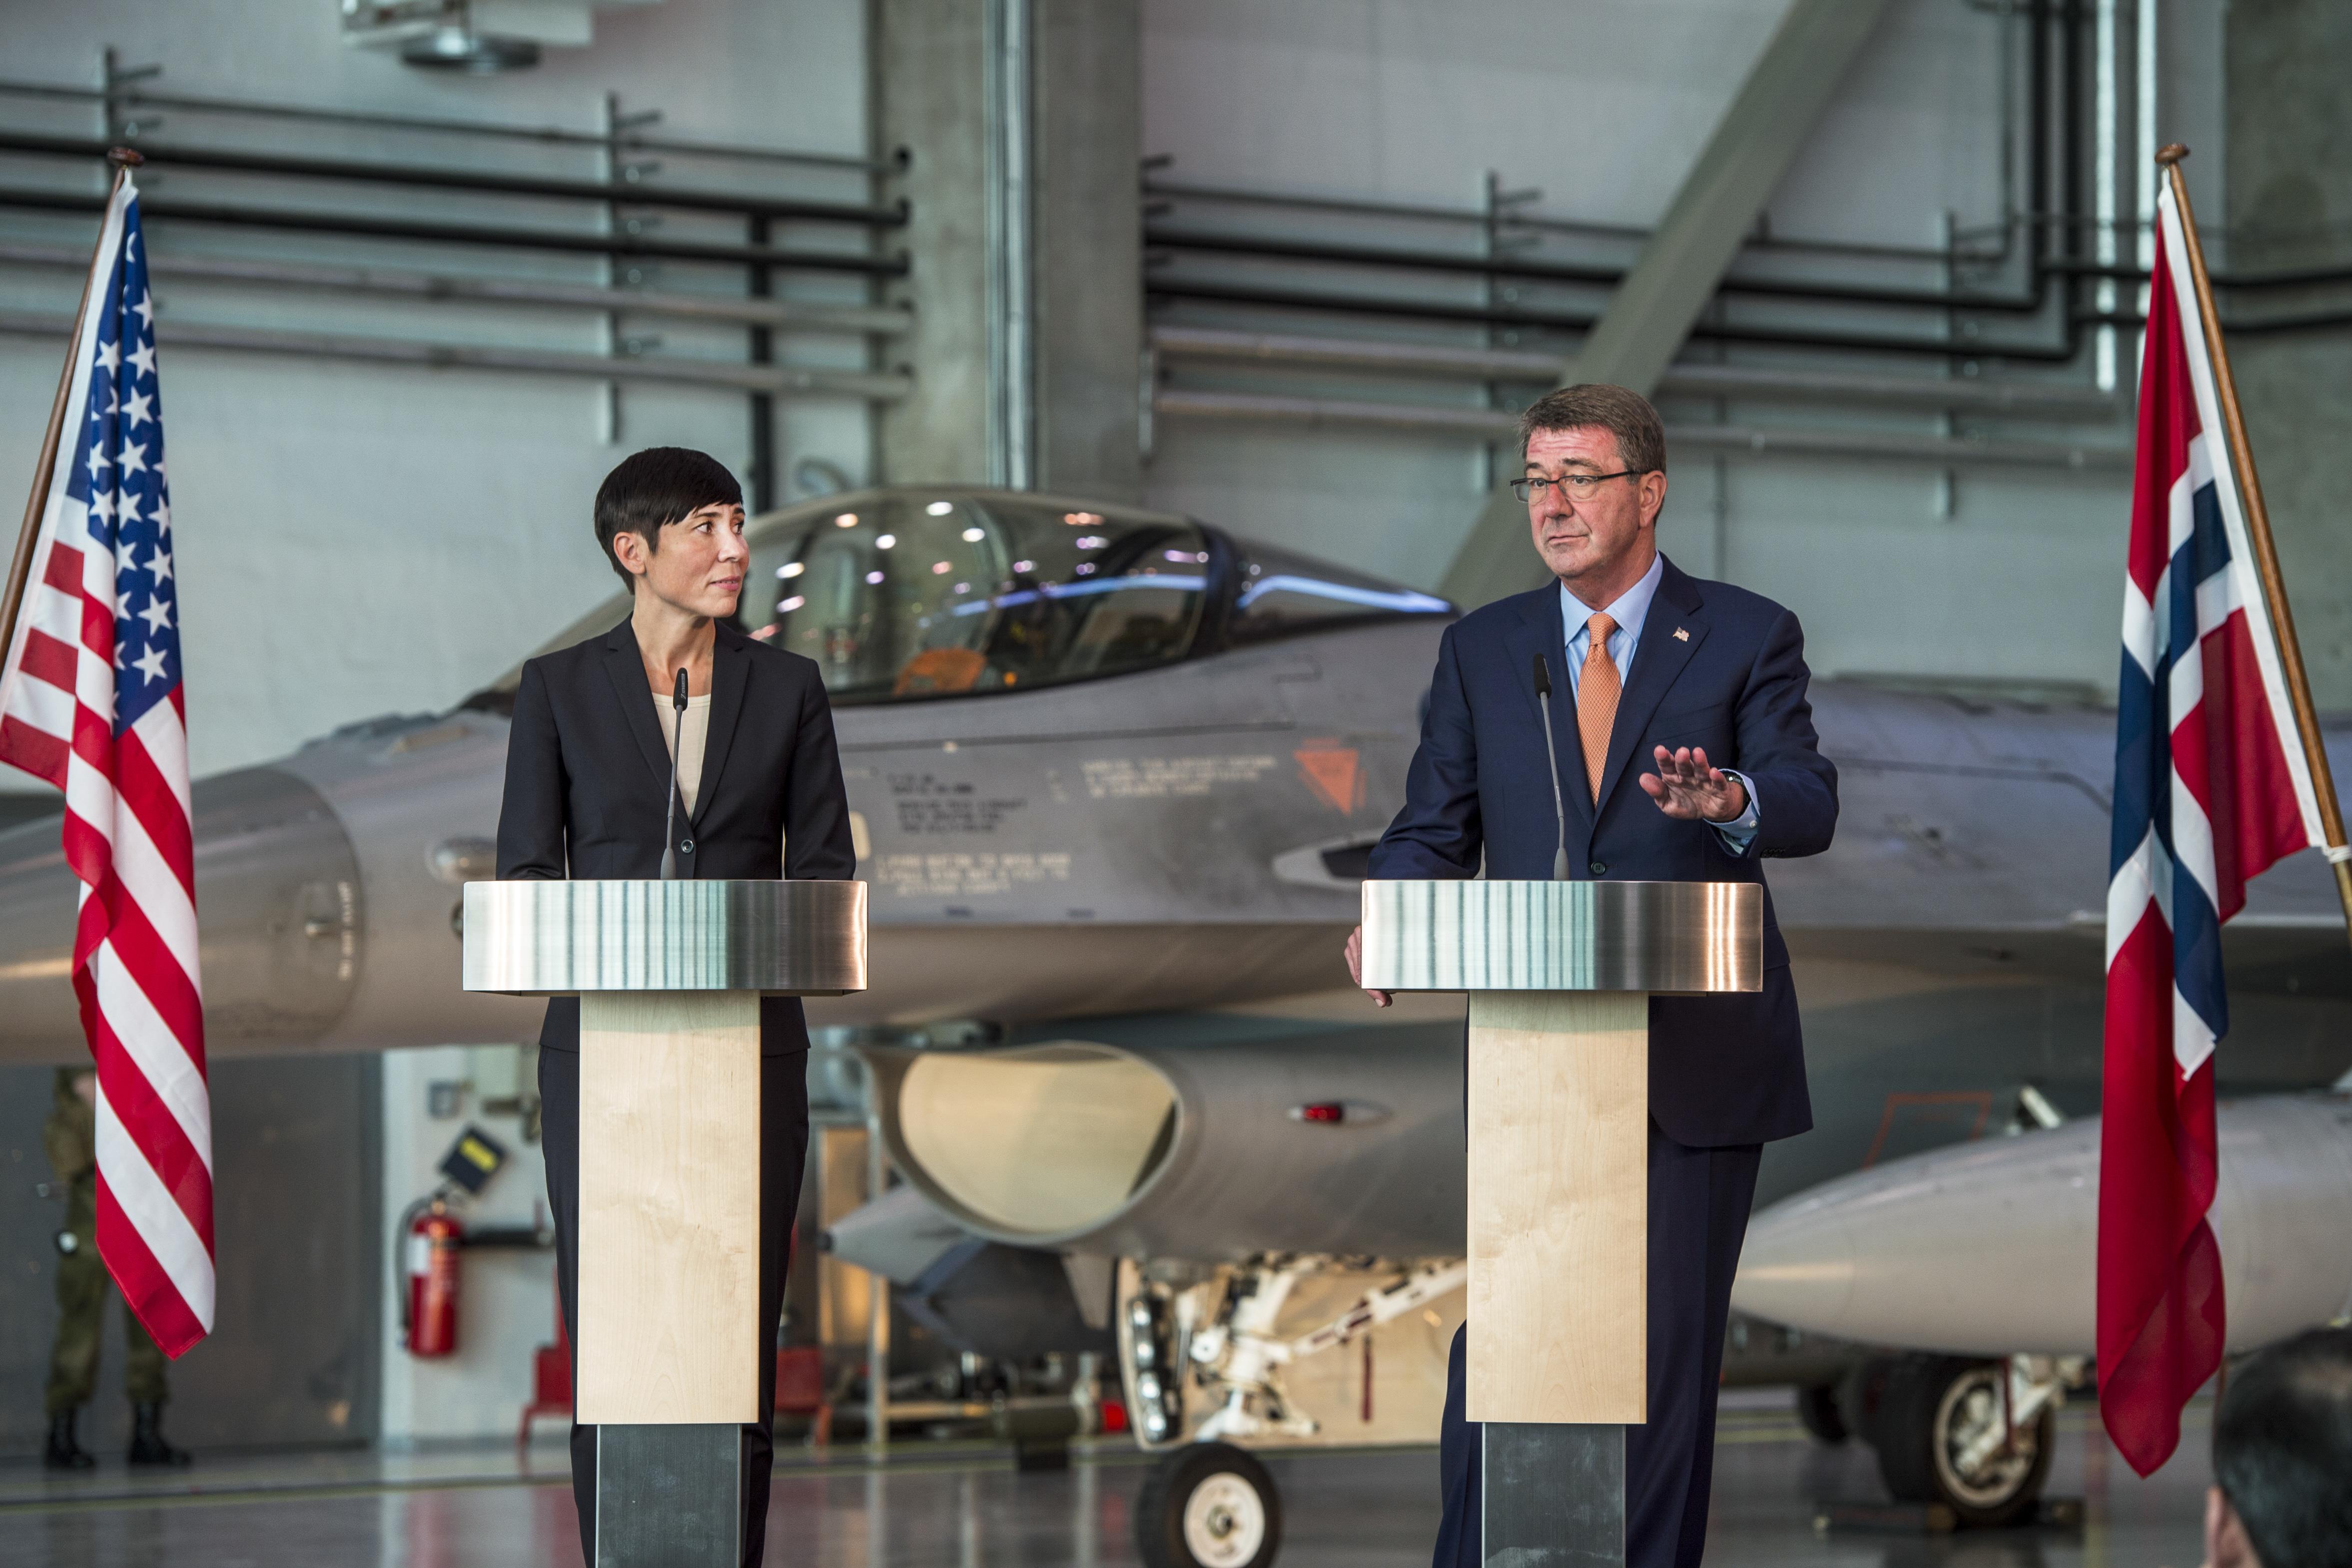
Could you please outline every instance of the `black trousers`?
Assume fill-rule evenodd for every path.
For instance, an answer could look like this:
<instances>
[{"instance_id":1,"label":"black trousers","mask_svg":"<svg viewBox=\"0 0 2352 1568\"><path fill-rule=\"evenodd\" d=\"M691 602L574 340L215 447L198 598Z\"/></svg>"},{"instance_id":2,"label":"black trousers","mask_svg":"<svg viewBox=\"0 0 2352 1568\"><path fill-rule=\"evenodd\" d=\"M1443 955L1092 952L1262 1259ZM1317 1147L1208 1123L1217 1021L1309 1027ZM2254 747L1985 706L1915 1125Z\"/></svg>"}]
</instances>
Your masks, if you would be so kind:
<instances>
[{"instance_id":1,"label":"black trousers","mask_svg":"<svg viewBox=\"0 0 2352 1568\"><path fill-rule=\"evenodd\" d=\"M760 1244L760 1334L764 1352L760 1384L760 1423L743 1427L741 1562L745 1568L758 1568L762 1562L772 1462L774 1356L794 1222L810 1137L804 1053L763 1057L761 1064L761 1220ZM556 1230L560 1297L567 1333L576 1354L579 1224L579 1055L575 1052L542 1049L538 1062L549 1197ZM571 1429L570 1452L583 1553L593 1565L595 1541L596 1427L574 1424Z\"/></svg>"},{"instance_id":2,"label":"black trousers","mask_svg":"<svg viewBox=\"0 0 2352 1568\"><path fill-rule=\"evenodd\" d=\"M1631 1568L1697 1568L1706 1542L1717 1395L1732 1282L1754 1195L1762 1145L1690 1148L1667 1138L1653 1121L1648 1141L1647 1422L1626 1427L1626 1560ZM1458 1332L1452 1345L1441 1435L1440 1470L1444 1510L1433 1557L1434 1568L1477 1568L1481 1562L1481 1427L1464 1419L1465 1338Z\"/></svg>"}]
</instances>

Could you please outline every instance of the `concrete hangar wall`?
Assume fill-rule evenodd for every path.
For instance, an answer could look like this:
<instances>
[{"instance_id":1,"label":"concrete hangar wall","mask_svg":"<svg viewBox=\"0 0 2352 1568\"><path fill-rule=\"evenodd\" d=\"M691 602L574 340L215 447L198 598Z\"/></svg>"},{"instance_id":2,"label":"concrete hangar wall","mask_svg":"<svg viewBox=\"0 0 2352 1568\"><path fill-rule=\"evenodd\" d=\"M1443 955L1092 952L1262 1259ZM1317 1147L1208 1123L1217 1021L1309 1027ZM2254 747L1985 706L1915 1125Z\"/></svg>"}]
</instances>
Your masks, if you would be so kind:
<instances>
[{"instance_id":1,"label":"concrete hangar wall","mask_svg":"<svg viewBox=\"0 0 2352 1568\"><path fill-rule=\"evenodd\" d=\"M1815 673L2111 696L2137 333L2065 319L2137 310L2134 287L2040 286L2034 262L2141 265L2157 145L2188 142L2187 179L2216 268L2243 280L2294 269L2335 270L2326 285L2225 288L2221 302L2315 690L2324 707L2352 707L2352 613L2339 502L2352 476L2344 445L2346 170L2325 149L2348 132L2342 96L2315 89L2352 51L2345 9L2305 0L1892 0L1760 216L1729 277L1853 289L1843 301L1725 290L1660 388L1674 467L1661 543L1685 566L1769 592L1799 610ZM1364 265L1375 249L1621 267L1632 259L1789 6L1779 0L1693 0L1563 8L1515 0L1443 6L1367 0L1271 8L1211 0L1144 0L1144 152L1150 159L1146 277L1161 390L1144 481L1149 498L1434 588L1507 457L1475 411L1521 407L1581 336L1499 317L1589 317L1606 293L1532 277ZM1274 342L1216 358L1181 341L1184 328L1500 353L1483 382L1462 363L1348 373ZM1956 402L1791 391L1785 377L1948 379ZM2039 297L2032 310L1890 308L1888 294ZM1287 243L1278 256L1187 248L1184 231L1223 226ZM1218 203L1217 191L1284 192L1319 203ZM2000 412L1973 398L1992 388L2020 400Z\"/></svg>"},{"instance_id":2,"label":"concrete hangar wall","mask_svg":"<svg viewBox=\"0 0 2352 1568\"><path fill-rule=\"evenodd\" d=\"M428 370L171 346L161 356L183 580L193 763L199 773L262 759L355 717L449 705L508 667L612 586L586 529L593 487L618 455L648 444L698 444L746 476L751 452L743 395L713 388L625 383L614 430L603 383L579 378ZM123 0L9 7L8 78L92 85L109 47L125 67L161 64L152 92L597 131L612 93L624 115L660 110L646 135L857 156L867 137L862 10L856 0L798 0L779 6L693 0L598 7L588 47L549 47L536 68L488 78L406 68L391 51L346 45L333 0L207 0L161 8ZM320 290L241 288L169 275L158 280L159 323L280 329L591 354L607 351L607 326L592 312L442 306ZM604 172L597 149L520 149L478 138L248 120L165 109L161 129L182 141L315 156L493 167L583 180ZM609 282L604 259L167 224L151 216L172 257L228 256L593 285ZM140 178L151 200L273 202L405 220L593 227L583 204L252 179L158 167ZM863 405L836 398L781 401L779 445L789 460L816 455L861 477L868 461ZM867 183L857 172L718 165L650 152L662 178L858 201ZM39 432L56 381L57 340L0 335L0 415L8 430ZM79 282L68 271L6 266L0 281L10 311L68 314ZM618 332L673 353L743 353L740 330L625 319ZM93 105L0 97L0 123L68 136L101 134ZM742 270L656 259L635 264L647 288L741 290ZM12 239L87 246L88 218L7 214ZM95 190L89 166L16 157L12 183ZM0 485L16 496L29 481L38 437L0 444ZM786 296L863 298L863 283L793 273L777 283ZM742 241L742 229L663 213L663 237ZM839 340L786 340L782 361L840 359Z\"/></svg>"},{"instance_id":3,"label":"concrete hangar wall","mask_svg":"<svg viewBox=\"0 0 2352 1568\"><path fill-rule=\"evenodd\" d=\"M1043 148L1046 446L1069 424L1094 444L1061 472L1265 539L1435 586L1497 472L1496 433L1606 298L1589 275L1628 265L1786 7L1775 0L1576 6L1567 20L1533 0L1036 5L1049 91L1068 136ZM2031 6L1894 0L1735 267L1735 277L1854 291L1822 305L1756 291L1714 306L1661 402L1677 432L1666 544L1702 572L1721 571L1799 605L1818 669L2098 688L2112 680L2127 329L2105 361L2095 330L2071 358L1962 350L2063 340L2054 309L2036 315L1873 303L1866 291L2015 290L2031 276ZM447 705L605 591L584 509L618 454L658 441L704 445L778 499L935 459L921 427L873 418L862 396L778 397L772 457L756 474L741 391L631 380L425 368L175 347L166 338L174 501L185 560L190 702L200 772L262 759L349 719ZM471 1044L375 1060L222 1064L224 1333L190 1357L174 1433L194 1444L482 1436L509 1429L552 1311L543 1259L468 1261L467 1351L457 1364L422 1368L394 1350L388 1235L467 1120L479 1122L520 1156L476 1217L526 1224L541 1176L513 1100L526 1069L511 1048ZM11 16L9 76L87 83L110 44L128 66L162 62L155 91L595 130L608 112L661 109L653 134L862 158L888 151L921 70L956 75L968 95L929 122L949 137L979 98L939 26L979 32L978 0L666 1L593 12L593 40L490 78L404 69L338 38L334 6L118 4ZM2332 192L2286 179L2250 89L2223 109L2224 66L2293 54L2297 6L2088 0L2043 45L2042 237L2128 260L2142 188L2141 18L2153 15L2158 123L2199 148L2194 187L2209 225L2236 221L2238 187L2256 176L2279 235L2325 233ZM161 320L191 328L334 332L566 356L734 360L745 353L740 325L492 308L173 279ZM934 425L972 417L970 312L936 308L903 348L856 331L777 331L777 361L941 388ZM34 1442L53 1219L46 1205L0 1206L11 1321L0 1450ZM1055 222L1089 219L1054 184L1088 125L1147 158L1132 262L1057 250ZM597 176L578 149L519 155L476 140L265 125L237 145ZM184 226L175 254L293 265L457 268L426 246ZM663 260L631 280L602 256L462 258L512 282L740 291L741 268ZM973 254L953 192L909 181L915 292L970 299ZM746 172L674 153L646 177L816 200L887 199L868 171L807 165ZM505 198L335 192L331 204L393 221L555 222ZM5 428L37 429L56 365L56 338L0 335ZM0 1125L8 1169L37 1168L45 1075L11 1080ZM2335 477L2299 444L2280 523L2293 567ZM781 298L856 310L898 292L863 277L780 271ZM0 298L17 315L62 314L69 269L0 264ZM2331 358L2298 342L2265 384L2282 432ZM89 104L8 98L0 126L95 137ZM159 168L142 183L157 199L276 194L200 172ZM10 245L69 249L88 220L9 210ZM2323 700L2352 700L2352 652L2314 639ZM1868 391L1884 377L1942 378L1970 391L1894 405ZM1793 399L1725 374L1843 378L1840 397ZM8 183L89 190L88 168L20 160ZM684 242L740 241L713 220L664 213L653 233ZM1847 351L1834 340L1909 334L1954 352ZM169 129L192 142L235 141L235 127L170 110ZM841 225L779 224L772 243L846 247ZM1993 413L1972 389L2007 385L2033 394L2031 416ZM2307 625L2340 625L2347 600L2315 589L2299 601ZM1554 271L1496 274L1453 265L1491 251ZM1328 344L1368 345L1388 367L1334 369ZM26 483L28 441L0 444L0 479ZM458 1085L457 1117L436 1115L434 1085ZM1116 204L1090 211L1108 234L1133 226Z\"/></svg>"},{"instance_id":4,"label":"concrete hangar wall","mask_svg":"<svg viewBox=\"0 0 2352 1568\"><path fill-rule=\"evenodd\" d=\"M615 455L656 441L698 444L752 477L744 397L720 388L473 372L165 348L176 511L184 520L193 741L200 771L260 759L353 717L450 703L566 622L607 581L583 536L587 497ZM1402 0L1318 0L1277 7L1151 0L1100 29L1138 37L1144 153L1154 186L1412 206L1447 218L1152 194L1145 216L1152 237L1230 230L1318 248L1375 247L1622 267L1786 11L1785 0L1702 0L1558 8L1516 0L1434 7ZM1821 669L2112 683L2112 628L2079 609L2110 592L2125 477L2105 463L2129 431L2107 408L2054 422L1676 392L1662 399L1674 423L2017 439L2095 451L2087 471L2040 463L1887 461L1677 446L1667 546L1696 570L1723 570L1801 607ZM869 88L868 6L840 0L753 7L705 0L599 6L593 42L499 78L426 74L341 41L333 6L260 0L244 5L31 7L11 17L13 78L89 83L110 44L125 65L163 63L155 90L594 131L608 111L661 110L651 135L856 156L891 138ZM2030 194L2023 5L1895 0L1777 193L1737 274L1884 289L2011 288L2016 274L1965 259L2000 247ZM1140 472L1101 480L1264 538L1434 587L1489 483L1496 445L1459 430L1210 418L1171 410L1145 421ZM1577 331L1223 304L1181 290L1231 284L1570 318L1598 308L1606 290L1148 246L1147 322L1566 357ZM2073 194L2095 224L2105 157L2118 228L2137 215L2139 20L2157 16L2158 124L2200 150L2189 165L2209 226L2225 221L2221 0L2083 0L2075 144L2049 150L2051 204ZM278 327L577 354L742 355L735 327L478 308L172 279L159 300L165 324ZM1164 392L1248 391L1471 411L1515 407L1540 386L1522 369L1485 380L1259 373L1160 350L1151 367ZM478 272L582 285L613 277L605 258L485 254L190 226L166 232L175 252ZM1823 350L1701 338L1685 361L2098 390L2092 346L2074 363ZM1715 312L1731 324L1850 335L2043 341L2012 319L1727 297ZM790 499L804 458L856 482L875 472L873 422L856 398L780 397L769 495ZM598 153L304 126L300 151L598 175ZM881 189L858 172L717 165L661 152L649 177L856 202ZM373 188L306 195L392 215L581 222L580 209ZM778 360L812 366L912 363L919 382L957 382L965 358L805 333L779 335ZM0 404L14 429L37 428L55 373L48 337L0 334ZM1969 581L1990 560L2016 578L2022 636L1973 638ZM0 266L0 300L36 318L70 309L69 271ZM656 259L635 264L641 287L697 292L740 289L740 270ZM287 147L286 128L173 111L165 129L193 140ZM26 130L97 136L93 106L11 98L0 114ZM784 297L849 304L894 288L854 277L780 272ZM273 192L160 168L142 182L158 200ZM11 235L59 246L86 219L10 213ZM32 444L0 447L0 483L26 483ZM715 238L718 225L662 213L664 237ZM17 159L33 179L89 183L90 171ZM842 231L783 225L775 243L843 244ZM2050 118L2063 135L2061 47L2052 40ZM2126 393L2134 358L2126 340L2114 355Z\"/></svg>"},{"instance_id":5,"label":"concrete hangar wall","mask_svg":"<svg viewBox=\"0 0 2352 1568\"><path fill-rule=\"evenodd\" d=\"M2128 513L2128 413L2095 395L2134 382L2137 348L2126 330L2099 378L2095 341L2061 357L2058 314L1907 312L1864 302L1870 291L2025 291L2032 131L2027 6L1893 0L1765 210L1731 277L1852 285L1853 299L1809 307L1761 295L1720 295L1679 364L1832 376L1937 378L2088 394L2074 408L2025 421L1857 397L1707 396L1701 376L1670 377L1658 402L1675 433L1662 546L1685 566L1771 593L1800 612L1815 672L2047 682L2113 689L2119 551ZM1789 6L1770 0L1558 7L1523 0L1285 6L1146 0L1145 152L1171 159L1152 178L1170 186L1251 187L1452 212L1458 219L1299 208L1270 213L1176 197L1160 227L1219 222L1365 248L1384 246L1622 267L1664 209ZM1495 449L1471 430L1329 417L1318 423L1169 415L1155 425L1149 494L1259 533L1286 528L1412 581L1433 587L1493 481ZM2045 38L2047 204L2081 206L2080 255L2095 257L2103 169L2124 258L2140 196L2137 27L2154 16L2162 137L2199 147L2189 171L2210 223L2220 222L2220 3L2084 5L2072 55L2055 25ZM1487 304L1559 318L1591 313L1606 292L1535 280L1258 262L1250 279L1297 293L1416 299L1430 317L1279 310L1186 294L1190 279L1242 273L1241 259L1178 250L1146 277L1173 282L1152 320L1569 356L1580 333L1435 318ZM1340 390L1294 369L1286 383L1188 359L1169 367L1179 386L1472 408L1521 405L1538 385L1426 377L1413 390ZM1987 447L2050 444L1991 461L1957 445L1952 463L1703 444L1708 424L1787 435L1980 438ZM1831 349L1841 337L1954 346L1950 354ZM1981 634L1993 578L2011 633ZM2091 455L2081 469L2051 461L2058 445ZM2031 345L2032 356L1975 351L1983 344ZM1766 342L1773 328L1812 342Z\"/></svg>"},{"instance_id":6,"label":"concrete hangar wall","mask_svg":"<svg viewBox=\"0 0 2352 1568\"><path fill-rule=\"evenodd\" d=\"M392 365L174 345L171 328L318 333L570 355L605 354L618 338L659 337L652 353L745 357L743 329L676 318L608 325L599 312L457 304L173 276L160 260L156 291L196 773L264 761L354 718L446 707L509 666L614 587L588 533L588 500L610 464L641 444L706 447L752 484L751 423L739 390L586 378ZM214 1068L221 1330L174 1369L170 1432L191 1448L510 1434L530 1390L531 1348L552 1337L552 1256L530 1251L468 1255L461 1355L421 1364L399 1352L391 1235L461 1127L480 1124L515 1155L468 1222L528 1228L543 1171L514 1107L530 1060L512 1045L456 1046L394 1056L217 1062ZM490 78L424 72L341 40L334 0L208 0L172 7L99 1L9 6L5 29L9 81L92 85L109 47L124 68L161 64L152 93L596 131L614 93L623 115L661 110L646 135L862 157L868 139L863 8L854 0L745 5L709 0L598 7L589 47L550 47L536 69ZM0 1456L35 1453L41 1440L58 1205L37 1196L49 1069L0 1071L0 1312L15 1328L0 1339ZM164 258L468 274L529 284L627 284L604 260L172 223L151 209L148 227ZM161 129L185 144L595 178L601 152L169 110ZM155 166L140 178L147 201L303 205L403 223L599 226L583 205L268 180ZM63 329L0 334L0 490L25 492L58 372ZM812 456L860 481L871 465L866 405L855 396L778 397L775 493ZM845 203L870 198L866 170L727 163L649 152L671 180ZM72 267L0 261L0 319L65 318L79 284ZM106 122L94 103L0 94L0 132L99 139ZM82 1420L85 1445L118 1456L127 1430L119 1325L109 1307L99 1396ZM89 218L14 207L0 214L0 246L88 253ZM86 193L101 188L89 162L0 152L0 185ZM744 270L665 260L640 263L646 288L742 293ZM863 366L863 339L777 332L778 361ZM782 298L862 304L864 278L794 272L775 279ZM743 225L663 214L665 238L741 244ZM840 244L838 232L778 224L775 246ZM36 788L12 771L0 792Z\"/></svg>"}]
</instances>

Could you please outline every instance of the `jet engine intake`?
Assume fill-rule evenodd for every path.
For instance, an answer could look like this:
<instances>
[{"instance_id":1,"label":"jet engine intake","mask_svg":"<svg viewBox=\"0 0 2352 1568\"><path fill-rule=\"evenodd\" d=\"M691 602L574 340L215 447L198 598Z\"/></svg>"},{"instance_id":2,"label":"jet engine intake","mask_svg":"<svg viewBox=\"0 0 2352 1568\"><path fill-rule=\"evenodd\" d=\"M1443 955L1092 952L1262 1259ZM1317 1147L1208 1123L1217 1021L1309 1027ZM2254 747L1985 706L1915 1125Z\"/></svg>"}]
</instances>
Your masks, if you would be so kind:
<instances>
[{"instance_id":1,"label":"jet engine intake","mask_svg":"<svg viewBox=\"0 0 2352 1568\"><path fill-rule=\"evenodd\" d=\"M253 768L205 779L193 789L193 834L207 1052L215 1056L301 1049L325 1035L349 1006L362 958L363 915L361 875L352 844L335 811L310 784L278 768ZM58 818L44 818L0 834L0 1017L6 1018L9 1061L70 1062L87 1056L70 973L79 883L63 858Z\"/></svg>"},{"instance_id":2,"label":"jet engine intake","mask_svg":"<svg viewBox=\"0 0 2352 1568\"><path fill-rule=\"evenodd\" d=\"M937 1206L975 1234L1017 1245L1122 1256L1232 1262L1267 1252L1312 1252L1398 1259L1460 1256L1465 1200L1458 1106L1460 1025L1444 1023L1304 1030L1276 1038L1100 1042L1073 1040L974 1051L866 1047L886 1144L901 1172ZM1346 1103L1345 1118L1294 1118L1295 1106Z\"/></svg>"}]
</instances>

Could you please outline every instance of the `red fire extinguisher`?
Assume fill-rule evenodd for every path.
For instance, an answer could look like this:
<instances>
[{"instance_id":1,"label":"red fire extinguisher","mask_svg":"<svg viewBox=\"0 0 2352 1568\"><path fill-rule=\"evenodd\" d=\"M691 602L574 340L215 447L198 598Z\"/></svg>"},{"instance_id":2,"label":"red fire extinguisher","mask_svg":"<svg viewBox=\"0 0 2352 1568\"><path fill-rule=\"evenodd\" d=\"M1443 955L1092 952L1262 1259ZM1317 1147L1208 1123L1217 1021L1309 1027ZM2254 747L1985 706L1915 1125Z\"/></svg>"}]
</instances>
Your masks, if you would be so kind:
<instances>
[{"instance_id":1,"label":"red fire extinguisher","mask_svg":"<svg viewBox=\"0 0 2352 1568\"><path fill-rule=\"evenodd\" d=\"M457 1353L461 1249L465 1227L442 1200L436 1198L412 1207L403 1228L405 1252L405 1289L402 1295L404 1341L410 1354L420 1357L446 1357Z\"/></svg>"}]
</instances>

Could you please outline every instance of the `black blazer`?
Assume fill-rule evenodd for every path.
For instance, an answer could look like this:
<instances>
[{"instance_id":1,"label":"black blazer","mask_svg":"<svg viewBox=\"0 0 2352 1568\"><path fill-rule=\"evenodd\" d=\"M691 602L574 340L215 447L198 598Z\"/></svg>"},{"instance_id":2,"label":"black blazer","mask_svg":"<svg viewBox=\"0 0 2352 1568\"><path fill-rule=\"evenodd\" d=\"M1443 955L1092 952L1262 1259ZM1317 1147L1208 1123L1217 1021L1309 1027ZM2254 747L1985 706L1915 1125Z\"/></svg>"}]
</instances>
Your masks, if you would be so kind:
<instances>
[{"instance_id":1,"label":"black blazer","mask_svg":"<svg viewBox=\"0 0 2352 1568\"><path fill-rule=\"evenodd\" d=\"M609 632L525 664L515 702L498 838L499 879L652 879L659 877L671 762L631 623L625 619ZM687 878L847 880L855 873L852 834L827 695L813 661L747 638L721 624L717 630L708 737L694 813L677 802L679 873ZM796 998L767 998L761 1004L762 1054L778 1056L808 1049L802 1005ZM578 1050L578 1000L551 998L539 1043L547 1050Z\"/></svg>"},{"instance_id":2,"label":"black blazer","mask_svg":"<svg viewBox=\"0 0 2352 1568\"><path fill-rule=\"evenodd\" d=\"M1384 879L1461 879L1485 872L1494 879L1549 880L1559 833L1531 663L1541 656L1550 674L1553 728L1571 878L1764 883L1763 859L1816 854L1830 846L1838 813L1836 768L1817 749L1799 622L1783 606L1732 585L1693 579L1666 561L1612 726L1597 804L1586 776L1566 660L1566 633L1558 583L1494 602L1461 619L1443 637L1403 807L1370 854L1369 875ZM1717 1146L1765 1142L1799 1134L1811 1125L1801 1028L1789 956L1765 892L1761 994L1654 998L1650 1005L1650 1109L1660 1128L1685 1146ZM1659 745L1705 747L1711 763L1745 772L1756 784L1759 835L1737 855L1709 826L1666 818L1635 781Z\"/></svg>"}]
</instances>

